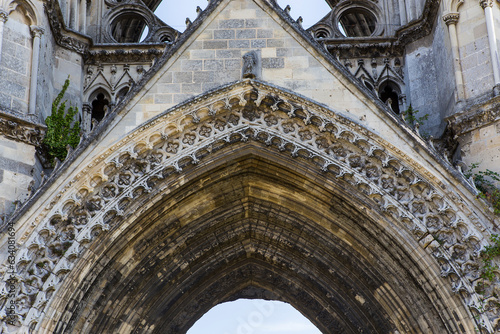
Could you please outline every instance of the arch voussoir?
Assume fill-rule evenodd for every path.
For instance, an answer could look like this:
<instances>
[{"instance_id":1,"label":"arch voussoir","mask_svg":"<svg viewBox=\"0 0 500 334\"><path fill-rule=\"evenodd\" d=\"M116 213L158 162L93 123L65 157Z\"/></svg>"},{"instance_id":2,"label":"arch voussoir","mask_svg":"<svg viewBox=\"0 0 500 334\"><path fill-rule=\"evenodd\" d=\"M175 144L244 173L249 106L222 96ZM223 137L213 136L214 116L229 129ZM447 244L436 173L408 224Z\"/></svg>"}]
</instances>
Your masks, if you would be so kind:
<instances>
[{"instance_id":1,"label":"arch voussoir","mask_svg":"<svg viewBox=\"0 0 500 334\"><path fill-rule=\"evenodd\" d=\"M197 168L203 169L206 161L217 158L223 153L230 156L246 147L257 148L266 154L273 154L306 173L316 173L320 179L328 180L338 193L347 188L364 205L359 210L377 217L381 221L386 220L412 237L407 243L419 246L419 252L432 254L440 275L448 278L448 286L469 310L482 309L482 297L476 293L480 267L480 252L486 244L482 217L472 211L467 216L461 208L468 202L458 194L443 190L439 181L414 160L364 127L304 98L254 80L245 80L195 99L161 115L133 132L81 170L71 182L73 191L63 189L54 195L50 206L36 218L37 224L21 238L22 248L18 255L19 325L53 330L44 314L61 314L59 332L64 332L68 321L60 308L65 303L52 297L62 293L59 287L68 285L67 276L76 277L71 271L82 266L80 260L83 253L95 251L96 242L110 235L119 238L132 222L149 212L153 220L158 218L154 213L162 198L169 198L174 189L185 187L186 175L196 175ZM496 315L493 310L478 314L478 325L488 332L492 332ZM247 266L261 269L256 260ZM498 303L496 297L491 297L489 303ZM100 244L103 253L108 246Z\"/></svg>"}]
</instances>

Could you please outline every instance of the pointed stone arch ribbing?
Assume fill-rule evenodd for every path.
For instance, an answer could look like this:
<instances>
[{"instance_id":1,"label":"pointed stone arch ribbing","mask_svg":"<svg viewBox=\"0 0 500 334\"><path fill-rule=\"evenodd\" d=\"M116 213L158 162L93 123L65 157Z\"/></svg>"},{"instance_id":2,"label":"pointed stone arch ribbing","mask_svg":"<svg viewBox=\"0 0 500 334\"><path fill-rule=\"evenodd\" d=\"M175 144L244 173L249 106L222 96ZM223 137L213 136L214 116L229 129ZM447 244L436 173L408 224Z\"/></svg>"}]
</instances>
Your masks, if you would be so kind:
<instances>
[{"instance_id":1,"label":"pointed stone arch ribbing","mask_svg":"<svg viewBox=\"0 0 500 334\"><path fill-rule=\"evenodd\" d=\"M486 219L467 209L467 199L454 189L441 189L442 183L410 157L358 124L308 100L256 81L246 80L195 99L154 119L132 133L78 172L75 178L53 195L51 203L35 218L35 222L18 241L23 245L17 257L21 298L29 298L19 311L19 324L27 327L33 324L47 331L53 331L51 319L63 317L59 296L68 290L59 290L62 285L68 288L76 283L65 278L85 261L78 260L88 248L107 246L94 243L107 235L115 235L120 231L118 222L132 214L133 203L143 203L142 213L156 203L151 198L159 195L157 187L222 150L247 143L255 143L293 160L301 161L317 172L323 173L324 177L355 191L350 195L361 198L376 215L399 223L401 229L413 233L413 243L420 245L420 252L429 252L434 256L436 267L429 275L440 269L440 275L449 278L450 291L456 291L473 314L482 307L474 288L479 275L479 252L485 244ZM490 312L479 314L479 326L491 331L495 325L490 319L497 319L496 308L491 308ZM449 321L446 326L458 327L461 320L466 328L472 321L463 314ZM493 298L488 301L493 306L497 299ZM182 185L182 177L175 181ZM408 254L414 249L403 249Z\"/></svg>"}]
</instances>

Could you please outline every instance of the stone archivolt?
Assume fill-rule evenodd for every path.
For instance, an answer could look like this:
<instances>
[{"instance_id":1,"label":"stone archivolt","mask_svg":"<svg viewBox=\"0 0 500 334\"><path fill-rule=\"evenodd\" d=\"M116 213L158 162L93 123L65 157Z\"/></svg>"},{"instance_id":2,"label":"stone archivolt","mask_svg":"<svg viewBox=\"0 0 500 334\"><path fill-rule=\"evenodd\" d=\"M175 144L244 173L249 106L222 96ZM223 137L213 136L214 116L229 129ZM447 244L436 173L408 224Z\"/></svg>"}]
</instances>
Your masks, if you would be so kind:
<instances>
[{"instance_id":1,"label":"stone archivolt","mask_svg":"<svg viewBox=\"0 0 500 334\"><path fill-rule=\"evenodd\" d=\"M487 219L467 208L468 200L451 190L443 191L440 183L409 157L371 132L352 121L298 96L253 80L245 80L195 99L152 120L119 142L78 173L51 201L19 241L22 246L17 258L19 291L18 302L19 325L36 327L42 320L44 314L51 314L58 305L51 306L51 301L68 275L86 250L97 246L93 241L117 236L122 228L120 222L138 214L133 208L143 213L153 211L158 200L176 184L182 184L182 175L218 152L247 146L257 147L317 171L344 191L370 213L394 223L393 228L411 233L420 246L434 256L442 277L447 277L452 290L458 294L471 313L479 319L477 325L491 333L497 324L491 321L499 318L498 301L495 296L484 302L475 292L481 265L479 253L486 243L482 223ZM487 294L494 296L495 285L486 286ZM173 323L191 323L178 317ZM61 319L58 326L71 326ZM63 294L74 289L61 289ZM80 277L86 276L78 270Z\"/></svg>"}]
</instances>

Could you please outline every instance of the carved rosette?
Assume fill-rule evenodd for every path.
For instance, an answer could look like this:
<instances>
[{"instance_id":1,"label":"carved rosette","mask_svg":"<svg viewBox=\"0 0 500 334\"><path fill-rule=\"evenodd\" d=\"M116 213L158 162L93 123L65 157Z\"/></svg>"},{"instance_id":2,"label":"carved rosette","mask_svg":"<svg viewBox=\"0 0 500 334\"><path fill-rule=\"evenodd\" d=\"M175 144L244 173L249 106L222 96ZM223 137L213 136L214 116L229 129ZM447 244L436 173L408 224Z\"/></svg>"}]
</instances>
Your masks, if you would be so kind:
<instances>
[{"instance_id":1,"label":"carved rosette","mask_svg":"<svg viewBox=\"0 0 500 334\"><path fill-rule=\"evenodd\" d=\"M282 154L310 161L311 166L369 201L384 215L412 233L421 246L431 251L440 267L442 276L448 278L453 291L459 293L487 331L493 332L492 318L498 317L493 308L483 311L485 306L475 291L478 282L480 264L479 253L486 244L483 232L482 218L470 210L458 194L446 193L430 173L418 174L419 165L396 148L359 125L307 100L251 80L246 80L194 100L149 122L110 148L77 174L60 193L54 194L50 203L18 242L22 244L17 256L20 298L25 300L18 303L19 321L26 326L43 314L62 281L91 243L101 234L118 226L121 217L127 215L128 204L131 200L146 203L144 210L155 204L144 199L154 196L165 184L176 180L185 167L198 162L219 149L249 141L275 150L277 154ZM497 303L498 299L492 296L486 306Z\"/></svg>"}]
</instances>

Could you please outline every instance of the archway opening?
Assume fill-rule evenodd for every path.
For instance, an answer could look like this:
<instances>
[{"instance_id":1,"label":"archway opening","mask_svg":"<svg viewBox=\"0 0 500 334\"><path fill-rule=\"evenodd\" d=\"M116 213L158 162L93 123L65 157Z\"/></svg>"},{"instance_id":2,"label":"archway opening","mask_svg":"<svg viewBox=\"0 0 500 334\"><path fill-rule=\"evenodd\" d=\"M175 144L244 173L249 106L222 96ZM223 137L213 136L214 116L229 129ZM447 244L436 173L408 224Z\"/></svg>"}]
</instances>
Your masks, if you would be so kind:
<instances>
[{"instance_id":1,"label":"archway opening","mask_svg":"<svg viewBox=\"0 0 500 334\"><path fill-rule=\"evenodd\" d=\"M140 15L133 13L127 13L118 17L113 21L111 25L111 29L112 35L116 42L121 43L135 43L142 42L147 36L149 32L149 28L145 19Z\"/></svg>"},{"instance_id":2,"label":"archway opening","mask_svg":"<svg viewBox=\"0 0 500 334\"><path fill-rule=\"evenodd\" d=\"M306 317L289 304L281 301L271 301L259 299L239 299L234 301L223 303L217 305L209 311L192 326L187 332L187 334L218 334L222 333L226 334L235 333L270 334L288 333L299 334L322 334Z\"/></svg>"},{"instance_id":3,"label":"archway opening","mask_svg":"<svg viewBox=\"0 0 500 334\"><path fill-rule=\"evenodd\" d=\"M96 97L92 102L92 123L96 122L100 122L104 117L109 107L109 101L105 96L103 93L99 93Z\"/></svg>"},{"instance_id":4,"label":"archway opening","mask_svg":"<svg viewBox=\"0 0 500 334\"><path fill-rule=\"evenodd\" d=\"M345 11L340 15L338 23L338 27L341 32L347 37L360 37L371 36L374 32L377 24L377 20L374 14L367 10L362 8L350 8Z\"/></svg>"},{"instance_id":5,"label":"archway opening","mask_svg":"<svg viewBox=\"0 0 500 334\"><path fill-rule=\"evenodd\" d=\"M400 97L400 92L399 87L395 84L391 82L385 82L380 86L379 93L379 98L385 103L397 114L401 113L399 101Z\"/></svg>"}]
</instances>

